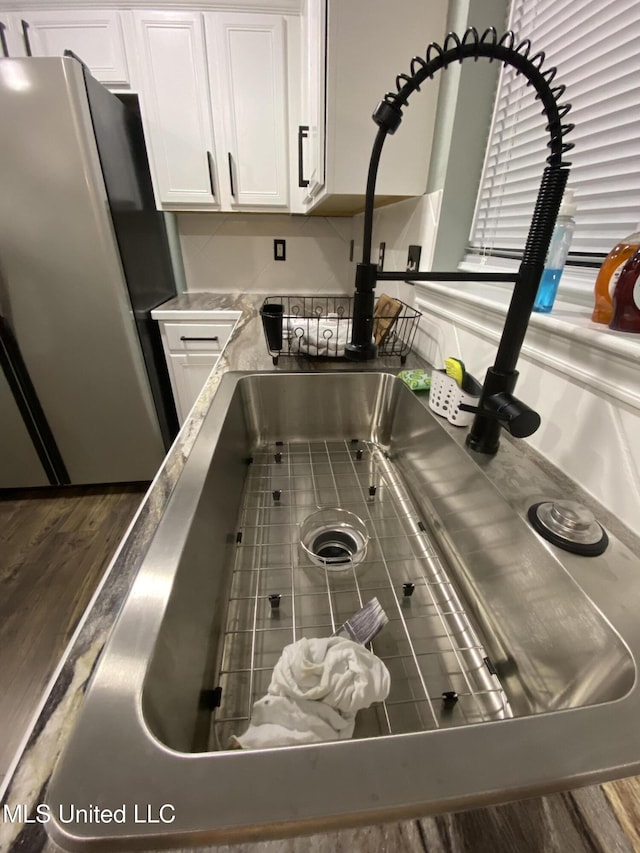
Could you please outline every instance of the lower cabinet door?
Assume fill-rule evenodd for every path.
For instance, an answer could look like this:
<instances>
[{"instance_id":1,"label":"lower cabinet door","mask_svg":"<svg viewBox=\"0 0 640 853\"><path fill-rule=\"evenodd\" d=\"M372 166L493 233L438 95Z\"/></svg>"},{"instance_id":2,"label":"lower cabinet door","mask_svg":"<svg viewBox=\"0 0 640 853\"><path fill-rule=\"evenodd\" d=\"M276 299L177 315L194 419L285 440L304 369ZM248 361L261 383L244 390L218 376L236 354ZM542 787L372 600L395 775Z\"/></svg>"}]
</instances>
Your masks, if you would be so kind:
<instances>
[{"instance_id":1,"label":"lower cabinet door","mask_svg":"<svg viewBox=\"0 0 640 853\"><path fill-rule=\"evenodd\" d=\"M168 354L167 361L178 417L182 426L217 362L219 356L208 354Z\"/></svg>"}]
</instances>

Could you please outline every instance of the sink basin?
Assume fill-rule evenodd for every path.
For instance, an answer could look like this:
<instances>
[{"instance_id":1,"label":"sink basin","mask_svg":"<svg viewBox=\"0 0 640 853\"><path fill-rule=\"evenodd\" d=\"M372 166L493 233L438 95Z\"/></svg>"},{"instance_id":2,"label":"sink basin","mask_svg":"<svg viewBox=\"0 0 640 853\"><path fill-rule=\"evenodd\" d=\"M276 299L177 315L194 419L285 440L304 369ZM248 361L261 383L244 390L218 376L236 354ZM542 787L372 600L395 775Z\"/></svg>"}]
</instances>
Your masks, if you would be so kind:
<instances>
[{"instance_id":1,"label":"sink basin","mask_svg":"<svg viewBox=\"0 0 640 853\"><path fill-rule=\"evenodd\" d=\"M640 754L629 745L639 708L636 692L637 602L630 582L640 565L615 537L602 557L580 558L546 546L433 414L394 375L371 372L316 374L225 374L90 684L78 720L54 774L47 798L54 819L47 829L65 850L107 845L109 850L238 841L467 807L620 775ZM231 737L247 727L252 702L263 695L283 646L301 637L326 636L375 595L391 620L372 645L392 673L389 699L359 714L352 741L250 751L230 750ZM325 566L299 542L304 523L325 506L359 520L363 546L357 560ZM69 820L69 802L80 808L120 809L124 822ZM321 534L334 550L351 535L341 530L337 538ZM442 701L452 691L458 701Z\"/></svg>"}]
</instances>

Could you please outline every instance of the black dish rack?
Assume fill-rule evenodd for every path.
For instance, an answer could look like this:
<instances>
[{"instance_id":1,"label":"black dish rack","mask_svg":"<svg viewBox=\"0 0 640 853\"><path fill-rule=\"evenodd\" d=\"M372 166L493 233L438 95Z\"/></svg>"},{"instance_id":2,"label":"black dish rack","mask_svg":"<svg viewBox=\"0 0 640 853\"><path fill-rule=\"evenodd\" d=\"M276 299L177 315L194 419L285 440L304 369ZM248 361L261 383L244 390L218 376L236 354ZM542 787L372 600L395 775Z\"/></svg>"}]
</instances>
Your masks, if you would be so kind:
<instances>
[{"instance_id":1,"label":"black dish rack","mask_svg":"<svg viewBox=\"0 0 640 853\"><path fill-rule=\"evenodd\" d=\"M344 347L351 339L351 326L353 314L353 296L272 296L265 299L260 311L268 350L272 357L273 365L277 365L280 356L301 356L324 359L333 358L344 358ZM400 300L393 299L401 308L397 315L376 314L374 321L374 336L378 343L378 356L398 356L404 365L411 349L421 313Z\"/></svg>"}]
</instances>

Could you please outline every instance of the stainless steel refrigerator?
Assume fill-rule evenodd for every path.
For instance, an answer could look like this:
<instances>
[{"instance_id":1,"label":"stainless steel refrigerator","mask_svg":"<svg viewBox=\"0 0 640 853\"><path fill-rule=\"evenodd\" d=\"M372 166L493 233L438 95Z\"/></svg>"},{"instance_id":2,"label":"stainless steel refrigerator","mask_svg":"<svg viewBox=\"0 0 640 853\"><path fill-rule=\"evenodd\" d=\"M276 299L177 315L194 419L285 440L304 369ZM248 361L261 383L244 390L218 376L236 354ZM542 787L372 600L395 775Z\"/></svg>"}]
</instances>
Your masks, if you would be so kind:
<instances>
[{"instance_id":1,"label":"stainless steel refrigerator","mask_svg":"<svg viewBox=\"0 0 640 853\"><path fill-rule=\"evenodd\" d=\"M0 488L74 483L82 484L151 480L177 430L177 420L157 326L151 319L149 311L177 293L164 217L155 207L141 124L138 114L97 82L76 58L0 59L0 437Z\"/></svg>"}]
</instances>

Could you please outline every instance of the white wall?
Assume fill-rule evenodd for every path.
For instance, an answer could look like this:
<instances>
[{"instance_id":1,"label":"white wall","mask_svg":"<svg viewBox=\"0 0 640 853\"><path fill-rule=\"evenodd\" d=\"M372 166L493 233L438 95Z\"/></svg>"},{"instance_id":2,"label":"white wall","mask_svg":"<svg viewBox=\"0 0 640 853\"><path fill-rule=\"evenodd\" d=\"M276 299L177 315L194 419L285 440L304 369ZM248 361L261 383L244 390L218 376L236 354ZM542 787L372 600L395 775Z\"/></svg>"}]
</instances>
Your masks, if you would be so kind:
<instances>
[{"instance_id":1,"label":"white wall","mask_svg":"<svg viewBox=\"0 0 640 853\"><path fill-rule=\"evenodd\" d=\"M384 271L406 271L408 247L412 245L421 245L420 270L431 270L442 196L441 190L417 198L410 199L377 209L374 214L371 261L377 262L380 242L386 243L385 250ZM375 290L379 294L383 292L413 305L415 292L413 287L400 282L380 282ZM353 231L355 247L352 278L355 273L355 263L362 260L363 218L361 214L353 218Z\"/></svg>"},{"instance_id":2,"label":"white wall","mask_svg":"<svg viewBox=\"0 0 640 853\"><path fill-rule=\"evenodd\" d=\"M178 228L188 291L239 291L247 293L348 293L354 289L349 257L352 223L351 218L249 214L181 213L178 217ZM273 238L286 239L286 261L274 261Z\"/></svg>"}]
</instances>

